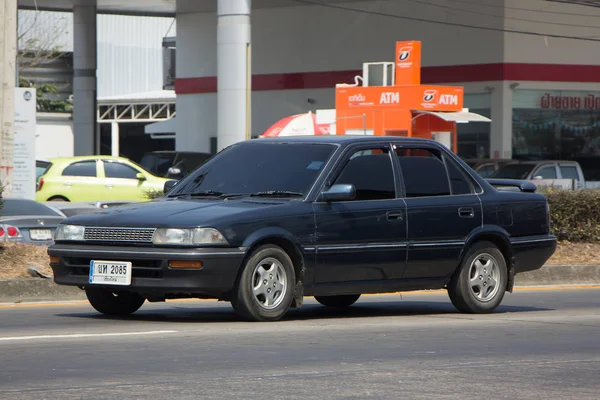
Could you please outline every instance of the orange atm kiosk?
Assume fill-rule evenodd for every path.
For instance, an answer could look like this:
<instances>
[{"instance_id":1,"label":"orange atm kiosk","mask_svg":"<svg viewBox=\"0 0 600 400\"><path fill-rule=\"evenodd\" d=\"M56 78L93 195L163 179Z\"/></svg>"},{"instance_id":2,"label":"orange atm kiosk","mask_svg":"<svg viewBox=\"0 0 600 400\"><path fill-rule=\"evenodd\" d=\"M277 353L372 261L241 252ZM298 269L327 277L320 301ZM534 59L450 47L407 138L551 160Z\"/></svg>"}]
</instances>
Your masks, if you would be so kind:
<instances>
[{"instance_id":1,"label":"orange atm kiosk","mask_svg":"<svg viewBox=\"0 0 600 400\"><path fill-rule=\"evenodd\" d=\"M440 141L456 153L457 149L456 124L460 122L477 121L490 122L488 118L472 113L463 108L464 87L455 86L421 85L420 81L421 61L421 41L404 41L396 43L395 63L367 63L363 69L362 86L355 84L337 84L335 96L335 134L384 135L428 138ZM371 85L374 75L379 85ZM376 66L376 71L369 70L368 66Z\"/></svg>"}]
</instances>

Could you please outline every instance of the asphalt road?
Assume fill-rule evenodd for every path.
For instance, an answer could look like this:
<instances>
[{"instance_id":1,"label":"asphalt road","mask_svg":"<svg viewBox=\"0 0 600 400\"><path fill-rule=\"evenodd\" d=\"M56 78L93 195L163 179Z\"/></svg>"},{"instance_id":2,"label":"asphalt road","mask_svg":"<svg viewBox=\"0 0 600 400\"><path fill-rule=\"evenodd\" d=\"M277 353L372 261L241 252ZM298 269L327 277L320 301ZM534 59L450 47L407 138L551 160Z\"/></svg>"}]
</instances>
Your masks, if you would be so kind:
<instances>
[{"instance_id":1,"label":"asphalt road","mask_svg":"<svg viewBox=\"0 0 600 400\"><path fill-rule=\"evenodd\" d=\"M284 321L273 323L238 322L228 303L204 301L145 304L139 312L127 319L113 319L100 316L86 304L0 305L0 399L363 399L368 398L403 399L600 399L600 288L586 289L518 291L507 295L497 313L486 315L464 315L456 313L445 294L413 294L363 297L352 309L338 311L319 306L310 298L301 310L293 310Z\"/></svg>"}]
</instances>

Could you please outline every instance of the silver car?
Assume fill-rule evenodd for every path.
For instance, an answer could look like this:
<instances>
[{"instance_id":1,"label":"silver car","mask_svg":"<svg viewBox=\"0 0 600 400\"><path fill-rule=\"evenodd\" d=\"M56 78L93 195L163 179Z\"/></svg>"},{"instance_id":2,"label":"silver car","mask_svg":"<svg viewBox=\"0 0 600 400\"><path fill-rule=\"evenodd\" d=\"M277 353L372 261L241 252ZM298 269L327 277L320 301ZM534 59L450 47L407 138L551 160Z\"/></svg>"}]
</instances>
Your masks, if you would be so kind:
<instances>
[{"instance_id":1,"label":"silver car","mask_svg":"<svg viewBox=\"0 0 600 400\"><path fill-rule=\"evenodd\" d=\"M13 242L18 242L37 245L49 245L53 243L53 239L56 228L61 221L67 216L59 210L49 206L30 200L10 198L8 199L2 199L2 204L0 210L0 240L7 240Z\"/></svg>"}]
</instances>

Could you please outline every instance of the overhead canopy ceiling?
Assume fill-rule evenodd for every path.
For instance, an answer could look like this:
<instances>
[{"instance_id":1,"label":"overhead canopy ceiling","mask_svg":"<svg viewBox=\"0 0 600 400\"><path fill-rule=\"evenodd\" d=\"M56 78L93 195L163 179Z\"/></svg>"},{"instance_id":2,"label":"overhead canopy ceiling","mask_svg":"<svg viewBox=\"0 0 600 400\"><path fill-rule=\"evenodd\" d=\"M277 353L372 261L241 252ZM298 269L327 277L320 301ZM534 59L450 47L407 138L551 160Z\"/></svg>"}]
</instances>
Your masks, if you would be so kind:
<instances>
[{"instance_id":1,"label":"overhead canopy ceiling","mask_svg":"<svg viewBox=\"0 0 600 400\"><path fill-rule=\"evenodd\" d=\"M18 0L18 6L22 9L35 9L51 11L71 11L75 4L90 5L96 4L99 13L114 14L139 15L175 16L176 11L184 13L193 12L216 12L217 4L217 0ZM254 9L259 8L266 8L288 6L302 6L303 4L293 0L252 0L252 6ZM336 3L358 1L359 0L318 0L323 3Z\"/></svg>"}]
</instances>

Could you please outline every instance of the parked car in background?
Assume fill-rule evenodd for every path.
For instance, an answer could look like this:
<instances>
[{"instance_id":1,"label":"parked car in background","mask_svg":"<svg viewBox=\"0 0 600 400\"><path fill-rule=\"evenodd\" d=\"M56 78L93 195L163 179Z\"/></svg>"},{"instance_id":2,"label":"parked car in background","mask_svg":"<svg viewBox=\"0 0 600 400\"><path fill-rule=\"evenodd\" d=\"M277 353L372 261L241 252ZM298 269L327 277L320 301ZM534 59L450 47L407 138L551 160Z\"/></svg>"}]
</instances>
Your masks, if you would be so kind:
<instances>
[{"instance_id":1,"label":"parked car in background","mask_svg":"<svg viewBox=\"0 0 600 400\"><path fill-rule=\"evenodd\" d=\"M53 237L57 227L61 221L65 219L66 215L59 210L47 205L42 204L32 200L8 198L2 200L2 207L0 210L0 240L5 240L30 244L43 245L49 245L53 243Z\"/></svg>"},{"instance_id":2,"label":"parked car in background","mask_svg":"<svg viewBox=\"0 0 600 400\"><path fill-rule=\"evenodd\" d=\"M585 179L580 165L574 161L546 160L537 160L535 161L516 161L502 165L499 169L490 175L489 178L502 179L533 180L547 180L570 179L575 181L575 189L585 188Z\"/></svg>"},{"instance_id":3,"label":"parked car in background","mask_svg":"<svg viewBox=\"0 0 600 400\"><path fill-rule=\"evenodd\" d=\"M121 157L101 156L80 156L68 158L57 158L49 160L52 164L45 173L40 177L36 195L36 201L64 201L79 202L102 201L141 201L148 200L146 193L153 190L162 191L166 179L155 176L130 160Z\"/></svg>"},{"instance_id":4,"label":"parked car in background","mask_svg":"<svg viewBox=\"0 0 600 400\"><path fill-rule=\"evenodd\" d=\"M92 306L102 314L125 315L137 311L145 302L179 298L213 298L231 302L235 311L245 320L272 321L282 318L290 307L301 307L304 296L314 296L319 303L332 307L349 307L363 294L446 288L454 306L463 313L490 313L512 289L516 274L541 268L556 249L556 238L550 234L548 201L531 182L500 180L492 184L516 186L521 192L499 192L440 143L430 140L397 137L336 135L276 138L244 141L228 147L174 186L166 197L149 202L123 206L69 218L58 228L54 244L48 250L56 284L83 287Z\"/></svg>"},{"instance_id":5,"label":"parked car in background","mask_svg":"<svg viewBox=\"0 0 600 400\"><path fill-rule=\"evenodd\" d=\"M510 162L515 161L511 159L478 159L465 159L464 161L474 170L481 176L485 178L489 176L496 171L503 165Z\"/></svg>"},{"instance_id":6,"label":"parked car in background","mask_svg":"<svg viewBox=\"0 0 600 400\"><path fill-rule=\"evenodd\" d=\"M152 173L157 176L173 179L180 179L184 177L211 157L212 154L196 152L170 151L155 151L146 153L142 158L140 162L141 166Z\"/></svg>"},{"instance_id":7,"label":"parked car in background","mask_svg":"<svg viewBox=\"0 0 600 400\"><path fill-rule=\"evenodd\" d=\"M42 160L36 160L36 190L40 182L39 181L40 177L46 172L51 165L52 164L48 161Z\"/></svg>"},{"instance_id":8,"label":"parked car in background","mask_svg":"<svg viewBox=\"0 0 600 400\"><path fill-rule=\"evenodd\" d=\"M41 203L47 205L59 210L68 217L80 214L91 213L99 210L117 206L131 203L124 201L110 201L88 202L75 202L53 201Z\"/></svg>"}]
</instances>

